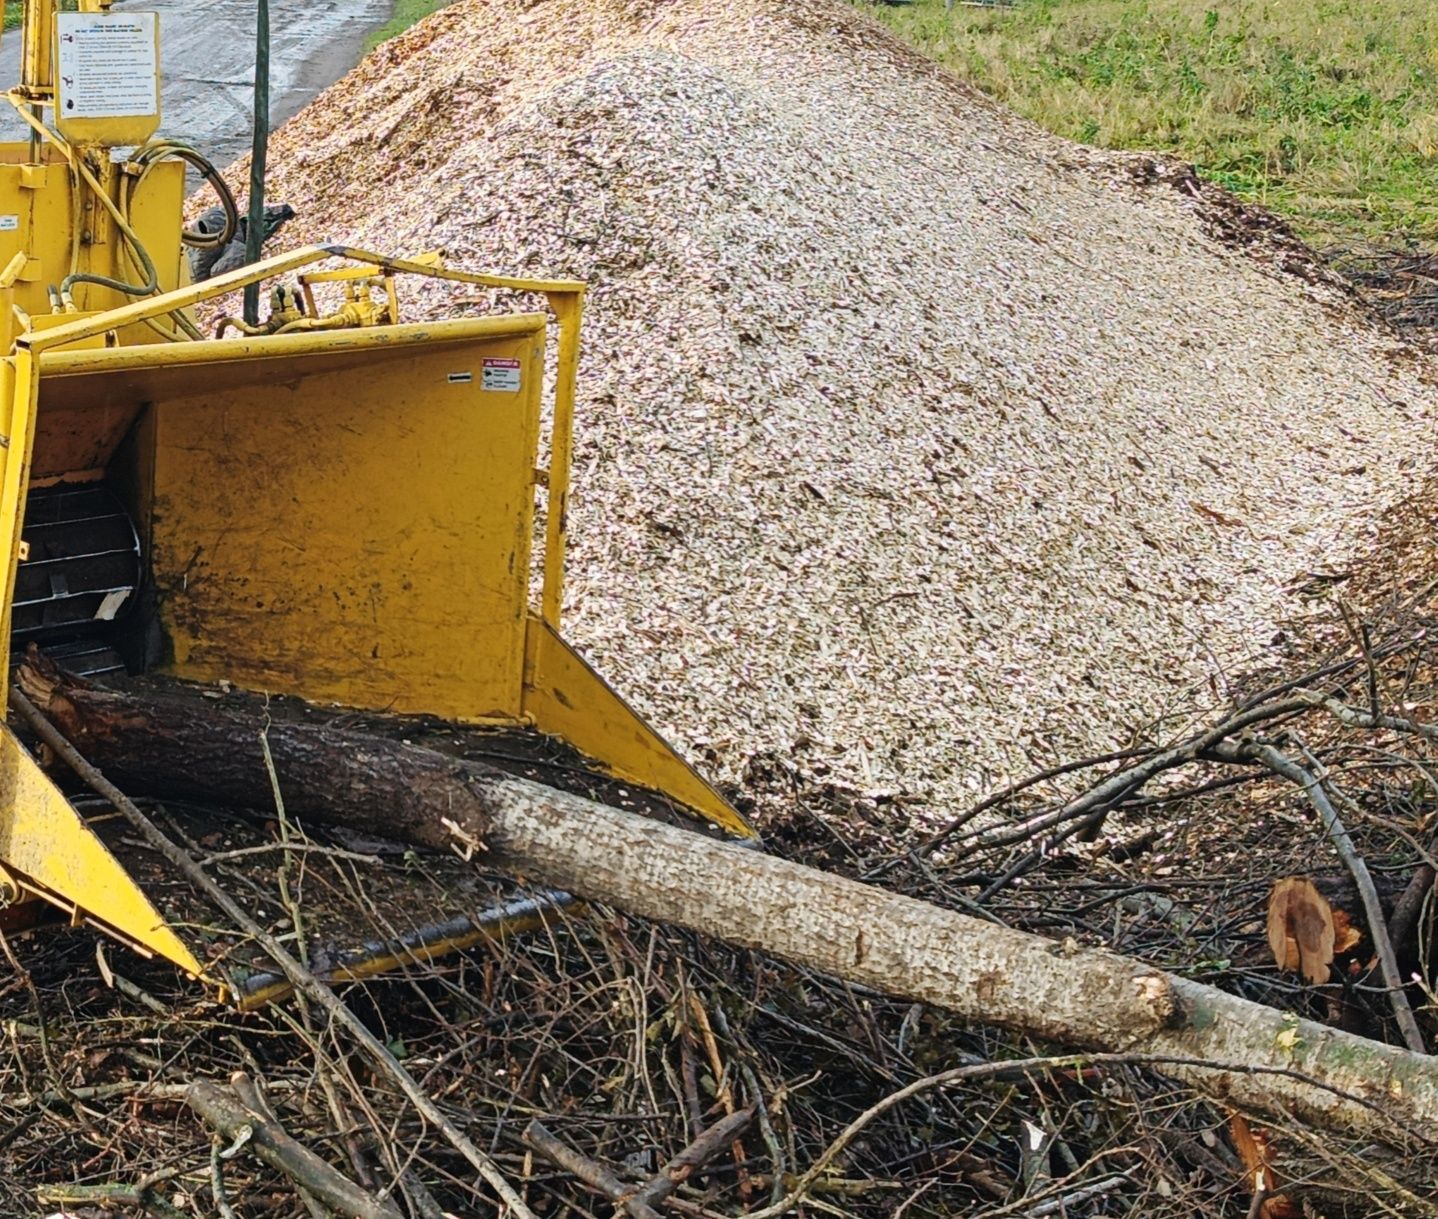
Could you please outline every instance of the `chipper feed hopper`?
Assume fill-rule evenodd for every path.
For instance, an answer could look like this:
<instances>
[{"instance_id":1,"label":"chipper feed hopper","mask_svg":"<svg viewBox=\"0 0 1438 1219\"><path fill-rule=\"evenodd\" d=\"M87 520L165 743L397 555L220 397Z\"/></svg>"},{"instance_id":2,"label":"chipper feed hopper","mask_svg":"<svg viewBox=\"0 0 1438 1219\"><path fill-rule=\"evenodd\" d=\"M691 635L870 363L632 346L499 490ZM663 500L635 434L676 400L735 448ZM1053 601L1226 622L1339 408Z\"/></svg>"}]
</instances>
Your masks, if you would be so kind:
<instances>
[{"instance_id":1,"label":"chipper feed hopper","mask_svg":"<svg viewBox=\"0 0 1438 1219\"><path fill-rule=\"evenodd\" d=\"M236 215L226 191L224 233L181 232L187 166L218 178L190 146L158 138L158 16L83 0L76 13L42 0L25 4L22 84L8 94L31 137L0 148L0 529L9 541L2 606L13 658L33 642L62 665L108 683L150 673L336 707L551 742L595 776L644 789L734 836L753 837L744 819L619 698L559 634L582 285L473 274L336 246L308 246L192 286L184 247L230 241ZM0 888L12 926L51 908L203 976L201 951L119 859L117 837L104 831L108 810L67 796L10 728L0 728ZM401 321L404 287L420 276L534 301L535 310L421 323ZM204 304L260 282L273 305L268 319L209 338L197 328ZM472 941L518 908L501 900L492 911L437 911L435 934L410 934L406 953ZM346 967L360 974L398 955L381 939Z\"/></svg>"}]
</instances>

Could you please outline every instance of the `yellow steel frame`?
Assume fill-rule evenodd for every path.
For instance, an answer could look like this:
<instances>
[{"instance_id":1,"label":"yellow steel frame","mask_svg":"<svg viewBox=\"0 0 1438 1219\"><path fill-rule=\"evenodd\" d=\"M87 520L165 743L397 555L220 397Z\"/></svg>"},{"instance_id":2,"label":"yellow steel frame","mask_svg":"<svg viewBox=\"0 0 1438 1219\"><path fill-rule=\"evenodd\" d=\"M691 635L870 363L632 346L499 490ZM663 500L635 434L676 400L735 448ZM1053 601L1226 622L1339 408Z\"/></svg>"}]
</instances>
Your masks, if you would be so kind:
<instances>
[{"instance_id":1,"label":"yellow steel frame","mask_svg":"<svg viewBox=\"0 0 1438 1219\"><path fill-rule=\"evenodd\" d=\"M43 899L63 910L74 922L91 922L146 955L160 954L195 976L203 974L201 965L188 946L176 934L90 828L7 728L0 730L0 872L7 873L11 904L27 897Z\"/></svg>"},{"instance_id":2,"label":"yellow steel frame","mask_svg":"<svg viewBox=\"0 0 1438 1219\"><path fill-rule=\"evenodd\" d=\"M10 363L15 379L4 436L4 479L0 486L0 528L19 528L22 464L28 474L38 395L35 367L41 357L69 348L79 348L173 313L191 310L203 301L334 258L360 263L386 274L413 274L447 281L536 293L545 297L559 324L558 376L554 392L550 466L544 480L549 494L541 603L544 620L558 629L562 604L565 519L568 496L580 318L585 285L577 281L528 279L455 270L337 245L314 245L281 254L207 281L64 322L18 336ZM365 342L361 331L251 338L226 342L227 358L240 358L255 351L275 351L278 343L299 350L324 349L331 342ZM190 343L147 347L141 352L116 346L93 355L101 365L119 367L126 362L156 369L194 362ZM3 630L8 638L10 603L13 598L16 558L13 546L3 585ZM24 454L24 463L14 461L17 451ZM375 341L385 343L386 328Z\"/></svg>"},{"instance_id":3,"label":"yellow steel frame","mask_svg":"<svg viewBox=\"0 0 1438 1219\"><path fill-rule=\"evenodd\" d=\"M105 390L150 403L141 422L140 525L175 675L352 706L437 715L451 720L514 723L520 714L546 322L538 313L181 344L167 349L186 361L161 366L144 363L148 349L57 353L42 363L41 402L110 405ZM482 368L495 359L519 370L515 389L485 387Z\"/></svg>"},{"instance_id":4,"label":"yellow steel frame","mask_svg":"<svg viewBox=\"0 0 1438 1219\"><path fill-rule=\"evenodd\" d=\"M38 434L50 412L132 405L144 410L128 444L140 450L134 478L156 507L153 529L155 574L172 599L160 611L175 642L174 672L352 704L528 725L566 740L615 777L670 795L726 831L750 838L754 831L559 635L583 284L461 272L341 246L311 246L190 286L92 314L66 315L18 337L10 358L0 361L0 528L12 539L3 578L2 630L8 638L25 499ZM535 293L546 299L557 331L549 464L535 471L546 320L543 313L174 344L111 345L112 337L250 284L340 258L360 274L411 275ZM199 975L201 966L7 731L0 731L0 862L25 890L91 920ZM372 622L351 611L305 605L289 615L240 603L241 576L279 572L285 546L314 543L301 569L338 606L357 533L378 538L377 521L396 526L360 558L373 570ZM466 368L491 351L521 362L527 388L502 408L478 391L462 404L441 387L429 392L447 361ZM395 604L427 622L420 657L390 664L368 640L395 647L383 616ZM538 612L528 612L528 553L535 494L548 488ZM496 462L515 469L474 471L466 493L461 464L431 452L478 444ZM265 666L262 650L284 645L287 631L314 662L306 667ZM495 680L460 663L444 668L441 649L479 649L494 659ZM185 548L206 550L211 589L196 594L184 570ZM385 475L439 480L413 497L420 508L406 507L404 489L387 488ZM378 500L362 529L347 523L357 486ZM491 589L460 561L475 547L485 572L506 571ZM443 515L439 505L464 500L462 513ZM491 605L472 620L463 617L470 603ZM228 528L243 544L226 558Z\"/></svg>"},{"instance_id":5,"label":"yellow steel frame","mask_svg":"<svg viewBox=\"0 0 1438 1219\"><path fill-rule=\"evenodd\" d=\"M74 239L72 226L55 224L55 216L70 216L88 200L101 197L121 215L137 241L151 254L162 290L177 287L183 275L180 233L174 222L184 199L185 165L174 161L154 164L126 212L122 212L118 197L131 186L121 167L107 163L92 171L69 146L43 146L33 151L26 143L0 143L0 216L7 217L0 239L0 351L6 351L30 319L51 316L48 289L76 272L129 281L138 278L121 240L116 220L102 203L91 214L87 240ZM126 299L112 288L87 283L76 289L79 305L104 310ZM117 336L122 343L144 342L158 337L149 325L139 324Z\"/></svg>"},{"instance_id":6,"label":"yellow steel frame","mask_svg":"<svg viewBox=\"0 0 1438 1219\"><path fill-rule=\"evenodd\" d=\"M35 102L51 102L54 96L53 73L53 42L56 15L59 11L59 0L25 0L21 32L22 42L21 61L21 90L28 99ZM78 11L100 14L109 11L113 0L79 0Z\"/></svg>"}]
</instances>

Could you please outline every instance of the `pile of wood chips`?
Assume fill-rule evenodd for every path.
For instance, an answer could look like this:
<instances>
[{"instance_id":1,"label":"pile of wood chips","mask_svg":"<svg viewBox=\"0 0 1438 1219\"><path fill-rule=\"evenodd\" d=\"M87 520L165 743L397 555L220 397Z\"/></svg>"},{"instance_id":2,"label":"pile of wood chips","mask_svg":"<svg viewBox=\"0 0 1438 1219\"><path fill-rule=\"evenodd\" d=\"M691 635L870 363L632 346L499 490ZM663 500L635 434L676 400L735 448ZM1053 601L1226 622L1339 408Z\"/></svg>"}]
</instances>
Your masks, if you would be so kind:
<instances>
[{"instance_id":1,"label":"pile of wood chips","mask_svg":"<svg viewBox=\"0 0 1438 1219\"><path fill-rule=\"evenodd\" d=\"M1162 735L1226 695L1228 675L1266 660L1277 622L1303 610L1298 588L1368 546L1387 509L1427 475L1433 450L1433 366L1384 329L1269 218L1247 212L1173 162L1080 149L1006 113L835 0L459 0L374 54L275 135L270 194L298 208L284 243L334 239L401 254L442 248L452 266L581 278L592 284L579 402L567 633L639 708L722 779L738 779L751 759L776 753L871 791L901 792L937 817L974 794L1062 758L1114 748L1144 729ZM409 318L455 313L454 293L407 288ZM460 313L495 304L472 295Z\"/></svg>"}]
</instances>

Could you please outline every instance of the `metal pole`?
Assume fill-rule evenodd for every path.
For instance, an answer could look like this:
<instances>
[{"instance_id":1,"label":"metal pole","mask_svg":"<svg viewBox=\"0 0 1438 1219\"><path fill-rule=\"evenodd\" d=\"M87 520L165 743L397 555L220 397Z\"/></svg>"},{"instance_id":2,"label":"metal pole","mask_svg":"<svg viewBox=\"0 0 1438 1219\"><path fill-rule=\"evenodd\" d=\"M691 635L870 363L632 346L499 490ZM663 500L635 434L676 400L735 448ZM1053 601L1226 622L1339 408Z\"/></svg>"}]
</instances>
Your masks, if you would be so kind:
<instances>
[{"instance_id":1,"label":"metal pole","mask_svg":"<svg viewBox=\"0 0 1438 1219\"><path fill-rule=\"evenodd\" d=\"M259 260L264 238L264 186L269 125L269 48L270 36L268 0L257 0L256 41L252 156L245 256L246 262L251 264ZM250 326L259 323L259 284L251 284L245 288L243 314Z\"/></svg>"}]
</instances>

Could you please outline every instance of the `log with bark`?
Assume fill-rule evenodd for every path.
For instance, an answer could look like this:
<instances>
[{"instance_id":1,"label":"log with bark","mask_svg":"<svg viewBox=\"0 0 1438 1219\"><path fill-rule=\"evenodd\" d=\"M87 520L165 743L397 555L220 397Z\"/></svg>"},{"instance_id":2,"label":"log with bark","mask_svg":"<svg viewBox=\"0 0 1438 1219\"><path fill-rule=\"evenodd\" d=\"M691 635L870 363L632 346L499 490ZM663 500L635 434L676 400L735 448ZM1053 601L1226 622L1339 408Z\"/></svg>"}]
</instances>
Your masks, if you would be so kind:
<instances>
[{"instance_id":1,"label":"log with bark","mask_svg":"<svg viewBox=\"0 0 1438 1219\"><path fill-rule=\"evenodd\" d=\"M1163 1071L1233 1103L1365 1132L1394 1144L1438 1128L1438 1060L1307 1021L1111 953L1034 936L628 813L399 741L309 724L266 724L263 713L220 709L191 690L97 690L30 665L21 671L22 686L80 751L125 791L261 808L271 805L271 785L258 738L265 731L279 785L294 816L364 828L428 845L484 843L486 864L637 914L766 952L879 991L942 1006L961 1016L1075 1047L1144 1054Z\"/></svg>"}]
</instances>

